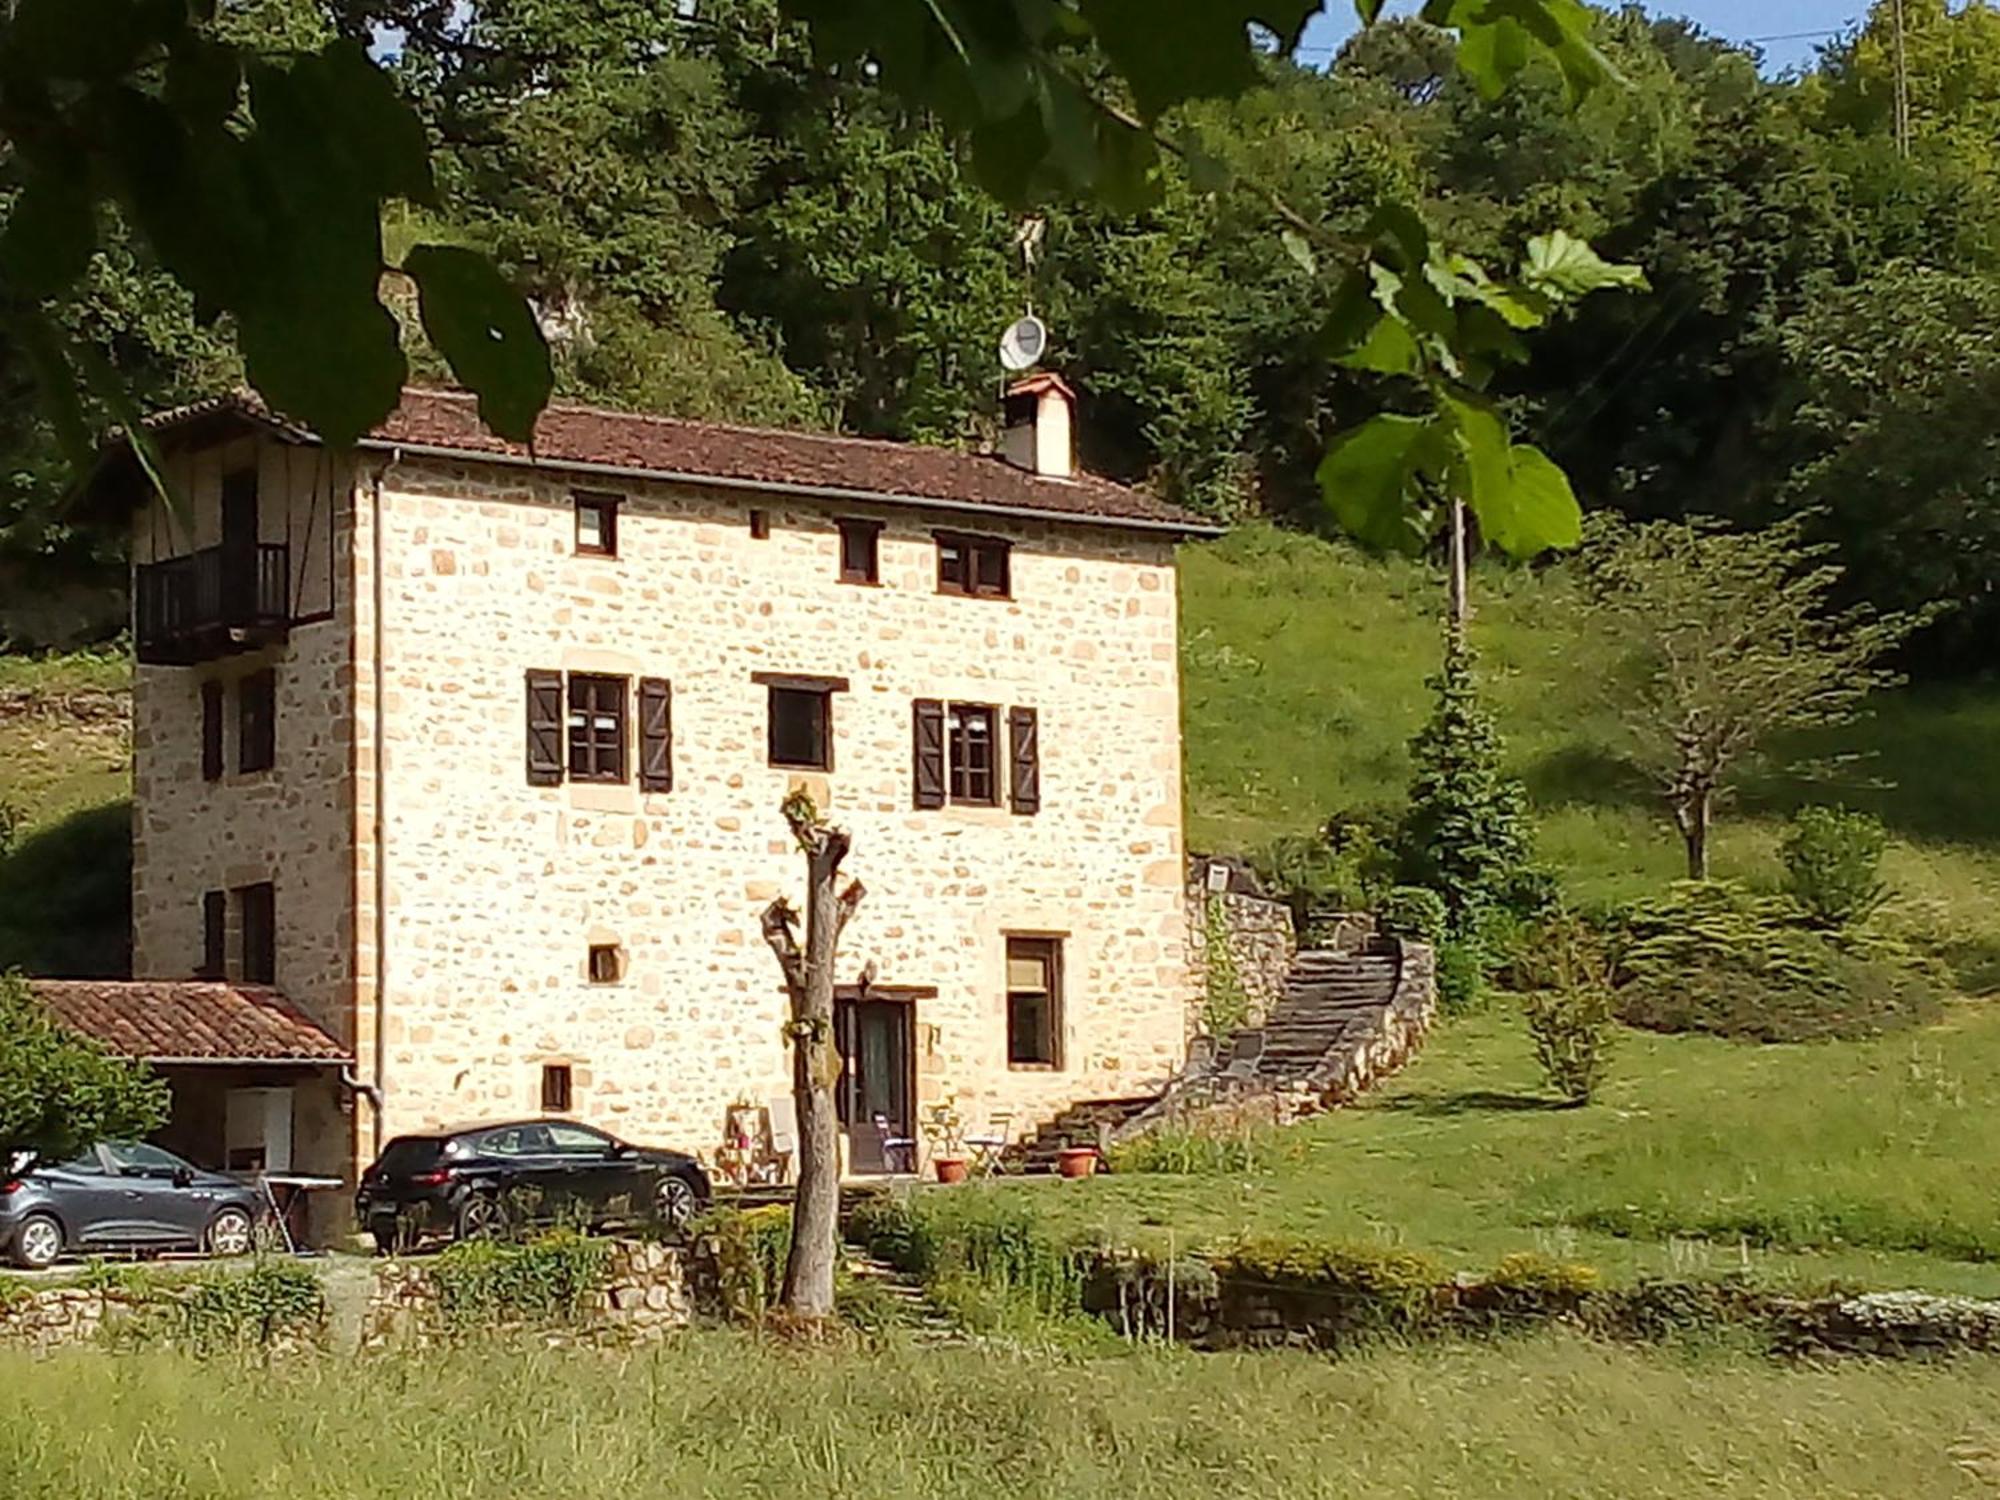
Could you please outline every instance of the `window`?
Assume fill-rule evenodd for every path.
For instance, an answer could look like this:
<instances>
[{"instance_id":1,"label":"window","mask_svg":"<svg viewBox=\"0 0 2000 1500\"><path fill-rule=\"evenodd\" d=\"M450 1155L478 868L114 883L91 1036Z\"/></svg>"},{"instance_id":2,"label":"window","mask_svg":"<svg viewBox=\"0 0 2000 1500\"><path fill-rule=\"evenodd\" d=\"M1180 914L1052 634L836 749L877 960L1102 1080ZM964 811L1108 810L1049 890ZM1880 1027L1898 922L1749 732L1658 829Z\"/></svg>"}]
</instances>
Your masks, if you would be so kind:
<instances>
[{"instance_id":1,"label":"window","mask_svg":"<svg viewBox=\"0 0 2000 1500\"><path fill-rule=\"evenodd\" d=\"M623 976L624 968L623 953L616 944L591 944L588 951L588 977L592 983L606 984L618 982Z\"/></svg>"},{"instance_id":2,"label":"window","mask_svg":"<svg viewBox=\"0 0 2000 1500\"><path fill-rule=\"evenodd\" d=\"M610 1155L612 1143L609 1138L588 1127L569 1123L552 1123L546 1127L553 1154L574 1157L603 1158Z\"/></svg>"},{"instance_id":3,"label":"window","mask_svg":"<svg viewBox=\"0 0 2000 1500\"><path fill-rule=\"evenodd\" d=\"M949 706L947 722L949 800L954 803L993 805L998 801L997 791L995 726L997 711L993 706L955 703Z\"/></svg>"},{"instance_id":4,"label":"window","mask_svg":"<svg viewBox=\"0 0 2000 1500\"><path fill-rule=\"evenodd\" d=\"M611 557L617 556L617 524L619 505L619 497L598 493L577 493L574 498L575 520L575 549L578 554Z\"/></svg>"},{"instance_id":5,"label":"window","mask_svg":"<svg viewBox=\"0 0 2000 1500\"><path fill-rule=\"evenodd\" d=\"M212 980L226 978L226 949L227 895L222 889L205 892L202 901L203 929L203 956L197 977Z\"/></svg>"},{"instance_id":6,"label":"window","mask_svg":"<svg viewBox=\"0 0 2000 1500\"><path fill-rule=\"evenodd\" d=\"M187 1164L178 1157L158 1147L143 1142L125 1141L103 1142L103 1150L114 1168L123 1175L168 1178L186 1169Z\"/></svg>"},{"instance_id":7,"label":"window","mask_svg":"<svg viewBox=\"0 0 2000 1500\"><path fill-rule=\"evenodd\" d=\"M571 781L620 782L626 780L626 678L572 673L568 680L568 773Z\"/></svg>"},{"instance_id":8,"label":"window","mask_svg":"<svg viewBox=\"0 0 2000 1500\"><path fill-rule=\"evenodd\" d=\"M568 1111L572 1106L572 1070L568 1064L549 1064L543 1066L541 1073L541 1107L544 1112L558 1113Z\"/></svg>"},{"instance_id":9,"label":"window","mask_svg":"<svg viewBox=\"0 0 2000 1500\"><path fill-rule=\"evenodd\" d=\"M518 1125L491 1132L480 1139L478 1146L480 1154L507 1157L530 1157L550 1154L552 1148L547 1128L539 1125ZM546 1076L549 1070L544 1068L544 1096L546 1099L547 1083Z\"/></svg>"},{"instance_id":10,"label":"window","mask_svg":"<svg viewBox=\"0 0 2000 1500\"><path fill-rule=\"evenodd\" d=\"M767 510L754 508L748 512L748 524L751 537L758 540L768 539L769 534L769 518Z\"/></svg>"},{"instance_id":11,"label":"window","mask_svg":"<svg viewBox=\"0 0 2000 1500\"><path fill-rule=\"evenodd\" d=\"M1061 940L1057 938L1009 936L1006 943L1007 987L1008 1061L1014 1067L1061 1067Z\"/></svg>"},{"instance_id":12,"label":"window","mask_svg":"<svg viewBox=\"0 0 2000 1500\"><path fill-rule=\"evenodd\" d=\"M1003 540L939 532L937 536L938 592L973 596L1004 598L1010 596L1010 544Z\"/></svg>"},{"instance_id":13,"label":"window","mask_svg":"<svg viewBox=\"0 0 2000 1500\"><path fill-rule=\"evenodd\" d=\"M219 680L208 680L201 683L201 750L202 776L205 781L218 781L224 773L224 686Z\"/></svg>"},{"instance_id":14,"label":"window","mask_svg":"<svg viewBox=\"0 0 2000 1500\"><path fill-rule=\"evenodd\" d=\"M267 882L237 889L241 935L241 978L248 983L269 985L275 983L275 889L273 884Z\"/></svg>"},{"instance_id":15,"label":"window","mask_svg":"<svg viewBox=\"0 0 2000 1500\"><path fill-rule=\"evenodd\" d=\"M832 771L833 767L831 695L848 689L846 678L804 676L770 673L753 673L753 680L769 689L768 760L773 767Z\"/></svg>"},{"instance_id":16,"label":"window","mask_svg":"<svg viewBox=\"0 0 2000 1500\"><path fill-rule=\"evenodd\" d=\"M849 583L874 584L879 582L879 538L882 527L881 522L844 518L838 522L840 557L840 581Z\"/></svg>"},{"instance_id":17,"label":"window","mask_svg":"<svg viewBox=\"0 0 2000 1500\"><path fill-rule=\"evenodd\" d=\"M239 735L239 771L245 774L269 770L275 762L276 673L267 669L243 677L238 684Z\"/></svg>"}]
</instances>

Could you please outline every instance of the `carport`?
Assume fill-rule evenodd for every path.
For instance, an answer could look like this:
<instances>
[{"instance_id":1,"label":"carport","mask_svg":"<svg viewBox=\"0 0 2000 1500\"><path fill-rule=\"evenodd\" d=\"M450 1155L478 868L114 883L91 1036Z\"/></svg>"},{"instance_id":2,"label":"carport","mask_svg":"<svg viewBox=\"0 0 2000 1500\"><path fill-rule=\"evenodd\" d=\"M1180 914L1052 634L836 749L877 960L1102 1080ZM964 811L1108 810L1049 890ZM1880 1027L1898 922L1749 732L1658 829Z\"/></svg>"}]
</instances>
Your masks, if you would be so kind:
<instances>
[{"instance_id":1,"label":"carport","mask_svg":"<svg viewBox=\"0 0 2000 1500\"><path fill-rule=\"evenodd\" d=\"M172 1096L171 1117L152 1140L203 1168L245 1174L300 1174L347 1177L352 1147L351 1101L340 1076L352 1063L351 1051L273 987L218 981L176 980L35 981L30 990L65 1026L98 1042L112 1053L146 1062L168 1083ZM293 1225L303 1239L323 1239L333 1225Z\"/></svg>"}]
</instances>

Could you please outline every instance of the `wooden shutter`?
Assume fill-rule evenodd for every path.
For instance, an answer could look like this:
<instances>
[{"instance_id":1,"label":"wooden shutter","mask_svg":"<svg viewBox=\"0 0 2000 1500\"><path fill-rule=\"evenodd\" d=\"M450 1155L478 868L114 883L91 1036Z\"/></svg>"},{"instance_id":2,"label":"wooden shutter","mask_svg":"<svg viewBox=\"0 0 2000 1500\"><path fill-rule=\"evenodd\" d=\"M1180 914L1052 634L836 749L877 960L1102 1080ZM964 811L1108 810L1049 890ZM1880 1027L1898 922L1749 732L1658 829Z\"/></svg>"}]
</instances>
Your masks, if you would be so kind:
<instances>
[{"instance_id":1,"label":"wooden shutter","mask_svg":"<svg viewBox=\"0 0 2000 1500\"><path fill-rule=\"evenodd\" d=\"M671 684L666 679L641 678L639 682L639 779L641 790L649 792L668 792L672 788Z\"/></svg>"},{"instance_id":2,"label":"wooden shutter","mask_svg":"<svg viewBox=\"0 0 2000 1500\"><path fill-rule=\"evenodd\" d=\"M224 687L219 680L209 680L201 684L201 753L202 775L205 781L219 780L224 773Z\"/></svg>"},{"instance_id":3,"label":"wooden shutter","mask_svg":"<svg viewBox=\"0 0 2000 1500\"><path fill-rule=\"evenodd\" d=\"M1015 814L1032 814L1038 812L1040 804L1039 781L1039 737L1037 712L1033 708L1016 706L1009 711L1009 767L1010 805Z\"/></svg>"},{"instance_id":4,"label":"wooden shutter","mask_svg":"<svg viewBox=\"0 0 2000 1500\"><path fill-rule=\"evenodd\" d=\"M562 674L552 671L530 670L526 673L526 744L527 778L530 785L548 786L561 784L564 772L564 715Z\"/></svg>"},{"instance_id":5,"label":"wooden shutter","mask_svg":"<svg viewBox=\"0 0 2000 1500\"><path fill-rule=\"evenodd\" d=\"M204 892L202 903L203 923L203 955L198 977L214 980L224 979L226 972L226 892L219 890Z\"/></svg>"},{"instance_id":6,"label":"wooden shutter","mask_svg":"<svg viewBox=\"0 0 2000 1500\"><path fill-rule=\"evenodd\" d=\"M941 808L947 800L945 715L942 701L919 699L913 705L914 763L914 802L919 809Z\"/></svg>"}]
</instances>

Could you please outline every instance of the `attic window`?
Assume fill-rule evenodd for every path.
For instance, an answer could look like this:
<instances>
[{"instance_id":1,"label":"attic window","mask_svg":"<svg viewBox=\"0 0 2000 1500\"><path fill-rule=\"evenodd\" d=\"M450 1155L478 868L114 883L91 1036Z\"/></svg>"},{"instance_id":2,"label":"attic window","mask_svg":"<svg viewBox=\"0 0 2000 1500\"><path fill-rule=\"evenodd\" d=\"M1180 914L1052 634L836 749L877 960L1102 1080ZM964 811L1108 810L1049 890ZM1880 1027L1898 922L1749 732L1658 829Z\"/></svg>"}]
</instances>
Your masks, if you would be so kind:
<instances>
[{"instance_id":1,"label":"attic window","mask_svg":"<svg viewBox=\"0 0 2000 1500\"><path fill-rule=\"evenodd\" d=\"M1006 598L1010 596L1010 544L1004 540L940 532L936 537L938 592L981 597Z\"/></svg>"},{"instance_id":2,"label":"attic window","mask_svg":"<svg viewBox=\"0 0 2000 1500\"><path fill-rule=\"evenodd\" d=\"M619 503L618 497L599 493L579 493L574 497L575 517L575 549L578 554L611 557L617 556L617 522Z\"/></svg>"},{"instance_id":3,"label":"attic window","mask_svg":"<svg viewBox=\"0 0 2000 1500\"><path fill-rule=\"evenodd\" d=\"M571 1067L566 1064L549 1064L542 1067L541 1074L541 1109L546 1113L565 1113L571 1109L573 1096Z\"/></svg>"},{"instance_id":4,"label":"attic window","mask_svg":"<svg viewBox=\"0 0 2000 1500\"><path fill-rule=\"evenodd\" d=\"M882 527L881 522L859 519L843 519L838 522L840 557L840 580L847 583L874 584L879 583L879 538Z\"/></svg>"},{"instance_id":5,"label":"attic window","mask_svg":"<svg viewBox=\"0 0 2000 1500\"><path fill-rule=\"evenodd\" d=\"M598 984L609 984L618 982L623 976L624 968L623 954L616 944L591 944L588 951L588 974L590 982Z\"/></svg>"},{"instance_id":6,"label":"attic window","mask_svg":"<svg viewBox=\"0 0 2000 1500\"><path fill-rule=\"evenodd\" d=\"M749 511L748 524L751 537L758 540L768 539L769 533L769 516L766 510L759 508Z\"/></svg>"}]
</instances>

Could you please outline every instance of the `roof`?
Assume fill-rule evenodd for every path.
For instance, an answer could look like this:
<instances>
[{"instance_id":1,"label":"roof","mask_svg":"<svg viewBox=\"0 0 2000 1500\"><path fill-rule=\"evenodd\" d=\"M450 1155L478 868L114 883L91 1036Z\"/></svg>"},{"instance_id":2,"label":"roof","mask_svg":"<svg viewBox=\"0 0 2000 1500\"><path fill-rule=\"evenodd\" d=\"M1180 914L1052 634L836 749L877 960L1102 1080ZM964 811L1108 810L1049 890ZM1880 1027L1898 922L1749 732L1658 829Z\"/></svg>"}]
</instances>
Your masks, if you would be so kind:
<instances>
[{"instance_id":1,"label":"roof","mask_svg":"<svg viewBox=\"0 0 2000 1500\"><path fill-rule=\"evenodd\" d=\"M733 487L841 499L878 501L1197 535L1219 534L1215 524L1145 492L1085 472L1066 478L1038 476L997 456L901 442L683 420L560 402L549 404L537 422L532 448L502 439L485 428L468 391L407 387L397 408L359 443L362 448ZM274 414L250 391L237 391L158 413L146 421L155 434L199 439L219 422L251 422L290 442L316 441L311 431Z\"/></svg>"},{"instance_id":2,"label":"roof","mask_svg":"<svg viewBox=\"0 0 2000 1500\"><path fill-rule=\"evenodd\" d=\"M30 990L66 1027L92 1038L113 1053L156 1063L347 1063L352 1054L274 988L229 982L190 980L30 980Z\"/></svg>"}]
</instances>

